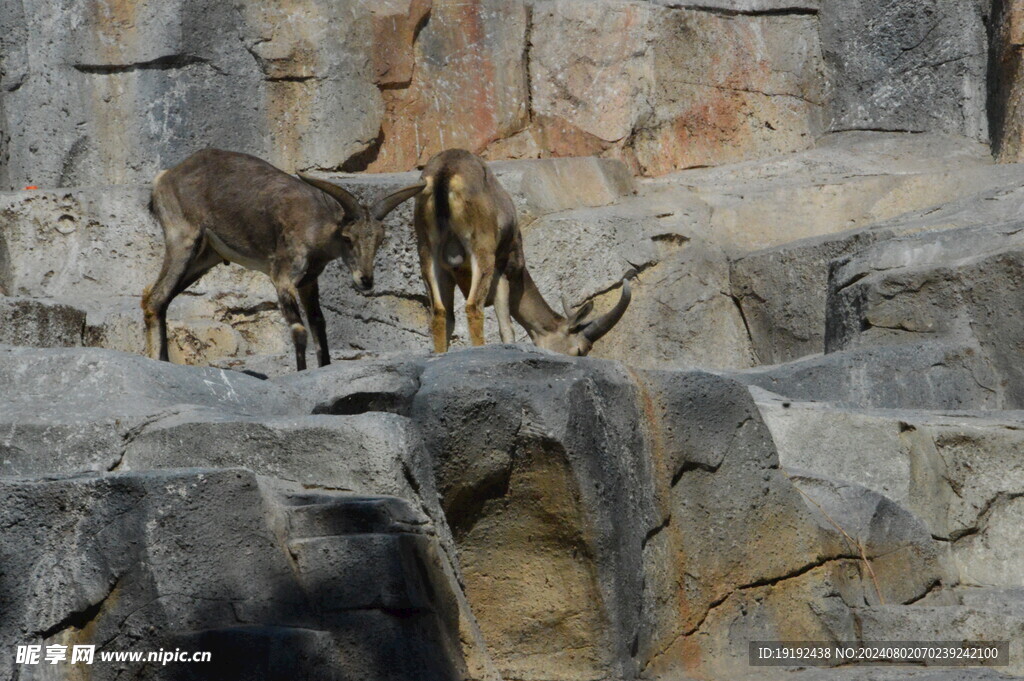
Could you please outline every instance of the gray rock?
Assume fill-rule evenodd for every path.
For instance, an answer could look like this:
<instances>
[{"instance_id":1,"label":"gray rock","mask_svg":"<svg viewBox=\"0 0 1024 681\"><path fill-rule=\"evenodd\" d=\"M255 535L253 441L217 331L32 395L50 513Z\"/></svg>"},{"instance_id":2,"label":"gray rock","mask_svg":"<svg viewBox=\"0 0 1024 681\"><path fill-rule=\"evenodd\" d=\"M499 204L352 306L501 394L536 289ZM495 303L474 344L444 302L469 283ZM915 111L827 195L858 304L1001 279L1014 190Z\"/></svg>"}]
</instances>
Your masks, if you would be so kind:
<instances>
[{"instance_id":1,"label":"gray rock","mask_svg":"<svg viewBox=\"0 0 1024 681\"><path fill-rule=\"evenodd\" d=\"M933 539L928 526L912 513L886 497L858 485L792 470L790 477L821 526L838 534L837 552L844 550L850 555L863 557L859 572L861 582L852 590L840 587L850 606L860 605L857 599L865 597L868 604L911 603L920 599L932 590L957 585L958 576L948 544Z\"/></svg>"},{"instance_id":2,"label":"gray rock","mask_svg":"<svg viewBox=\"0 0 1024 681\"><path fill-rule=\"evenodd\" d=\"M243 485L252 498L210 490L235 516L212 504L209 519L198 510L206 502L162 511L179 523L215 523L219 533L243 522L270 529L239 534L238 542L267 535L264 562L291 555L281 568L259 568L285 586L264 588L256 577L245 584L264 593L320 594L314 606L288 595L273 612L257 597L210 596L201 577L147 609L148 591L125 591L104 600L113 583L142 590L119 563L146 550L153 571L190 553L161 539L159 523L116 559L81 558L104 567L91 596L51 612L85 610L103 622L108 606L117 629L148 630L156 645L206 646L234 659L257 644L271 651L252 662L272 678L294 661L293 650L345 679L355 664L372 670L386 651L400 660L435 659L437 677L468 664L475 677L598 674L678 676L681 669L715 677L748 671L737 640L772 638L781 630L796 638L849 638L857 632L850 603L874 602L860 556L819 512L821 507L868 550L886 600L913 601L937 584L953 583L947 547L906 509L862 488L805 475L796 482L819 500L809 504L780 468L776 445L746 387L730 379L698 372L628 370L614 361L569 358L533 349L493 346L435 356L346 363L265 382L224 371L192 369L96 349L6 350L9 361L0 378L15 389L4 408L33 450L14 458L30 474L119 466L132 472L70 479L67 486L128 484L139 511L111 510L126 524L160 518L162 498L190 503L193 479L256 480L243 466L269 478ZM1000 547L1015 518L1013 504L980 512ZM53 482L8 478L0 484L37 491L41 503L62 503ZM960 483L966 505L990 497L995 472ZM960 552L950 543L962 574L995 556L1008 567L1016 554ZM55 461L44 436L23 429L34 424L76 437ZM121 492L105 491L79 506L99 525ZM400 496L407 500L353 500L336 489ZM361 650L369 657L336 658L331 642ZM9 593L51 589L32 576ZM208 598L215 615L194 615L191 602ZM217 467L221 472L149 471L182 466ZM201 565L219 566L220 552L206 550ZM964 470L981 470L979 462L963 454ZM1011 474L997 491L1015 489ZM412 669L399 662L391 679ZM138 609L126 621L118 607ZM60 558L70 571L80 559ZM110 547L125 541L111 530ZM10 502L0 514L26 506ZM45 514L25 511L38 524Z\"/></svg>"},{"instance_id":3,"label":"gray rock","mask_svg":"<svg viewBox=\"0 0 1024 681\"><path fill-rule=\"evenodd\" d=\"M884 495L922 519L932 536L949 543L961 583L969 585L1001 585L1009 588L1021 582L1020 567L1023 559L1012 537L1021 520L1017 498L1024 490L1024 473L1021 466L1022 438L1020 432L1023 414L1012 411L943 413L902 410L862 410L838 409L828 404L796 402L752 389L779 451L780 463L787 469L804 469L829 478L854 482Z\"/></svg>"},{"instance_id":4,"label":"gray rock","mask_svg":"<svg viewBox=\"0 0 1024 681\"><path fill-rule=\"evenodd\" d=\"M423 358L404 356L390 360L386 359L370 361L337 363L314 371L291 373L274 380L279 385L306 398L310 413L340 415L370 412L389 412L406 415L410 412L413 400L420 387L420 376L423 370Z\"/></svg>"},{"instance_id":5,"label":"gray rock","mask_svg":"<svg viewBox=\"0 0 1024 681\"><path fill-rule=\"evenodd\" d=\"M5 49L3 127L10 136L6 149L9 159L0 172L0 186L8 188L34 184L47 187L142 182L201 148L211 145L258 154L288 168L334 167L371 145L380 128L384 108L372 75L370 13L359 2L314 3L296 16L283 6L252 11L185 0L105 10L100 4L65 7L57 2L27 3L19 1L3 6L3 24L22 38Z\"/></svg>"},{"instance_id":6,"label":"gray rock","mask_svg":"<svg viewBox=\"0 0 1024 681\"><path fill-rule=\"evenodd\" d=\"M881 230L867 229L835 236L817 237L746 255L730 263L731 290L741 308L758 364L779 364L824 352L825 318L829 263L834 259L892 234Z\"/></svg>"},{"instance_id":7,"label":"gray rock","mask_svg":"<svg viewBox=\"0 0 1024 681\"><path fill-rule=\"evenodd\" d=\"M941 167L944 162L935 158L933 172L922 173L909 159L927 157L926 151L938 141L924 136L919 148L890 136L833 136L846 141L861 140L846 153L868 146L865 140L874 139L879 148L865 159L875 163L884 164L886 143L906 167L891 166L885 171L899 173L886 179L891 198L878 198L872 213L878 218L894 211L903 212L917 204L935 202L934 207L909 212L864 228L802 240L744 255L731 263L732 288L742 308L759 360L763 363L783 362L825 350L826 303L830 263L864 250L867 256L863 263L877 259L886 246L880 244L899 236L961 227L984 226L1024 217L1024 193L1019 191L1022 166L983 166L966 148L956 162L965 167L959 171ZM857 196L852 188L837 194L837 199ZM825 213L847 217L833 205ZM862 211L860 203L850 206ZM793 210L784 213L792 218Z\"/></svg>"},{"instance_id":8,"label":"gray rock","mask_svg":"<svg viewBox=\"0 0 1024 681\"><path fill-rule=\"evenodd\" d=\"M1021 355L1016 341L1022 331L1015 315L1006 312L1018 308L1016 282L1020 279L1022 263L1022 223L1017 220L999 225L920 233L875 245L837 263L830 280L826 340L827 350L905 342L909 339L936 337L977 345L984 360L1000 378L995 390L1004 394L1004 407L1019 408L1024 402Z\"/></svg>"},{"instance_id":9,"label":"gray rock","mask_svg":"<svg viewBox=\"0 0 1024 681\"><path fill-rule=\"evenodd\" d=\"M894 2L871 0L823 0L820 13L822 47L830 73L829 130L870 129L947 132L986 141L988 134L986 106L987 37L982 3L974 0L898 0Z\"/></svg>"},{"instance_id":10,"label":"gray rock","mask_svg":"<svg viewBox=\"0 0 1024 681\"><path fill-rule=\"evenodd\" d=\"M956 589L955 594L960 604L978 610L993 612L1001 612L1018 617L1024 617L1024 588L1017 586L1011 587L963 587Z\"/></svg>"},{"instance_id":11,"label":"gray rock","mask_svg":"<svg viewBox=\"0 0 1024 681\"><path fill-rule=\"evenodd\" d=\"M995 613L963 606L920 606L908 608L889 605L859 608L857 614L862 626L861 636L864 641L1010 641L1009 665L998 670L1019 678L1024 672L1024 664L1021 657L1024 652L1024 618L1004 612Z\"/></svg>"},{"instance_id":12,"label":"gray rock","mask_svg":"<svg viewBox=\"0 0 1024 681\"><path fill-rule=\"evenodd\" d=\"M407 419L389 414L365 414L353 416L312 416L289 418L236 419L185 412L150 425L134 436L127 445L118 470L141 471L172 468L245 468L259 474L304 485L311 489L326 489L368 494L384 494L402 497L417 503L417 491L432 487L418 435ZM426 495L428 504L434 502Z\"/></svg>"},{"instance_id":13,"label":"gray rock","mask_svg":"<svg viewBox=\"0 0 1024 681\"><path fill-rule=\"evenodd\" d=\"M1021 74L1022 62L1020 51L1024 38L1020 30L1020 7L1013 3L993 2L988 20L989 34L989 118L993 155L1001 162L1019 162L1022 158L1022 125L1024 121L1022 114L1022 85Z\"/></svg>"},{"instance_id":14,"label":"gray rock","mask_svg":"<svg viewBox=\"0 0 1024 681\"><path fill-rule=\"evenodd\" d=\"M869 346L823 355L816 355L792 362L727 374L744 383L756 386L794 400L828 402L845 407L911 409L996 409L1010 406L999 377L976 345L948 343L933 340L886 346Z\"/></svg>"},{"instance_id":15,"label":"gray rock","mask_svg":"<svg viewBox=\"0 0 1024 681\"><path fill-rule=\"evenodd\" d=\"M53 191L11 192L0 195L0 286L8 295L58 298L74 296L98 298L114 295L141 295L142 289L156 277L163 255L163 240L160 228L148 210L149 190L146 186Z\"/></svg>"},{"instance_id":16,"label":"gray rock","mask_svg":"<svg viewBox=\"0 0 1024 681\"><path fill-rule=\"evenodd\" d=\"M173 650L178 647L212 652L213 662L199 673L176 665L96 664L89 669L94 679L112 679L127 673L143 679L178 679L218 669L218 678L284 678L341 679L362 675L385 679L457 679L467 674L458 643L458 606L426 523L400 500L322 493L297 493L276 487L246 471L225 469L138 473L35 480L4 478L0 483L6 503L1 512L6 530L0 557L4 621L0 626L0 643L8 647L27 643L94 644L101 650ZM18 668L22 678L39 678L46 666ZM12 656L0 661L4 677L14 673ZM336 568L345 567L346 588L338 588Z\"/></svg>"},{"instance_id":17,"label":"gray rock","mask_svg":"<svg viewBox=\"0 0 1024 681\"><path fill-rule=\"evenodd\" d=\"M639 669L656 676L680 671L695 649L707 655L702 670L721 674L736 667L712 654L725 642L734 623L711 616L721 602L763 582L780 583L774 599L744 620L752 632L764 632L791 615L795 603L825 596L830 565L838 560L836 538L826 540L795 488L780 472L771 440L748 395L737 383L697 372L626 372L618 363L572 359L540 352L489 347L427 359L411 412L432 455L442 505L458 546L466 592L499 669L506 676L524 676L534 669L578 671L616 669L627 679ZM792 629L817 633L815 622L802 618ZM809 572L803 588L787 588L797 576ZM849 611L839 601L837 617Z\"/></svg>"},{"instance_id":18,"label":"gray rock","mask_svg":"<svg viewBox=\"0 0 1024 681\"><path fill-rule=\"evenodd\" d=\"M500 161L490 164L502 185L514 198L521 225L527 225L535 219L550 213L579 208L605 206L619 201L635 193L636 189L633 177L626 165L618 160L589 157L539 159L532 161Z\"/></svg>"},{"instance_id":19,"label":"gray rock","mask_svg":"<svg viewBox=\"0 0 1024 681\"><path fill-rule=\"evenodd\" d=\"M752 394L777 446L781 465L786 469L809 471L830 479L847 481L866 487L912 511L928 523L932 535L947 538L944 528L948 493L939 482L938 461L925 450L911 447L907 440L914 420L927 418L924 412L840 408L828 403L795 401L751 386Z\"/></svg>"},{"instance_id":20,"label":"gray rock","mask_svg":"<svg viewBox=\"0 0 1024 681\"><path fill-rule=\"evenodd\" d=\"M729 292L727 261L723 252L700 239L697 223L700 212L675 203L672 197L656 197L623 202L615 206L560 212L537 220L524 231L524 245L531 274L550 304L560 311L559 299L564 294L572 306L597 298L597 313L611 307L619 297L618 283L626 276L633 276L634 299L621 322L592 350L595 357L622 360L639 367L694 366L744 368L753 364L746 330Z\"/></svg>"},{"instance_id":21,"label":"gray rock","mask_svg":"<svg viewBox=\"0 0 1024 681\"><path fill-rule=\"evenodd\" d=\"M270 413L293 414L300 408L300 399L289 391L240 374L212 369L187 368L101 349L35 349L0 346L0 382L5 388L0 395L0 427L1 475L39 475L94 470L107 470L117 465L129 441L143 425L185 409L196 409L224 415L251 416Z\"/></svg>"},{"instance_id":22,"label":"gray rock","mask_svg":"<svg viewBox=\"0 0 1024 681\"><path fill-rule=\"evenodd\" d=\"M0 296L0 344L49 347L58 346L79 346L83 344L83 334L86 324L85 312L68 305L50 301L29 298Z\"/></svg>"}]
</instances>

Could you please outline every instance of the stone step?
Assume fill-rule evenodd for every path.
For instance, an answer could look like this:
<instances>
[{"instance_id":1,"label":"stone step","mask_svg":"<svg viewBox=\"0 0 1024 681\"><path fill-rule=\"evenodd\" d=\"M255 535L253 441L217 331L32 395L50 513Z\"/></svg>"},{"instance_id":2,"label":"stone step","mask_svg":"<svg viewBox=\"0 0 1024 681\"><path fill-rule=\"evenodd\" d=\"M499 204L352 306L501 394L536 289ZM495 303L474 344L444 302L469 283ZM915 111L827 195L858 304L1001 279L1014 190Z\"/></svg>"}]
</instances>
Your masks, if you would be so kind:
<instances>
[{"instance_id":1,"label":"stone step","mask_svg":"<svg viewBox=\"0 0 1024 681\"><path fill-rule=\"evenodd\" d=\"M813 149L768 159L684 171L642 182L641 192L660 191L673 186L687 186L713 209L708 233L722 243L744 251L777 247L789 242L867 226L999 186L1020 185L1024 175L1024 165L994 165L988 147L972 140L941 135L911 135L896 133L850 132L825 135Z\"/></svg>"},{"instance_id":2,"label":"stone step","mask_svg":"<svg viewBox=\"0 0 1024 681\"><path fill-rule=\"evenodd\" d=\"M958 410L999 409L1008 407L1000 383L1000 378L976 345L955 339L909 341L901 345L860 347L824 355L813 355L791 362L726 373L731 377L745 384L761 388L795 401L827 402L846 408L872 408Z\"/></svg>"},{"instance_id":3,"label":"stone step","mask_svg":"<svg viewBox=\"0 0 1024 681\"><path fill-rule=\"evenodd\" d=\"M427 579L426 554L430 549L431 537L408 534L356 534L347 536L332 536L288 541L288 549L297 566L300 579L309 591L320 595L319 606L325 613L364 609L379 609L395 611L429 612L433 609L432 587Z\"/></svg>"},{"instance_id":4,"label":"stone step","mask_svg":"<svg viewBox=\"0 0 1024 681\"><path fill-rule=\"evenodd\" d=\"M1024 411L977 411L959 412L841 408L830 404L796 401L755 388L750 389L777 446L781 465L786 469L807 470L830 479L850 481L880 493L920 517L934 537L949 543L961 584L1014 588L1024 582L1024 551L1015 537L1024 517Z\"/></svg>"},{"instance_id":5,"label":"stone step","mask_svg":"<svg viewBox=\"0 0 1024 681\"><path fill-rule=\"evenodd\" d=\"M20 297L0 296L0 344L41 347L73 347L82 345L86 329L86 315L84 311L69 305L49 300Z\"/></svg>"},{"instance_id":6,"label":"stone step","mask_svg":"<svg viewBox=\"0 0 1024 681\"><path fill-rule=\"evenodd\" d=\"M406 418L394 414L370 413L348 416L311 416L247 418L233 419L199 410L182 410L149 425L124 446L123 470L146 470L185 467L245 467L259 474L291 481L317 489L344 490L361 494L383 494L412 497L414 492L404 471L407 465L413 470L407 454L419 445L414 428ZM269 382L260 382L269 388L281 390ZM233 377L248 378L232 372L223 372Z\"/></svg>"},{"instance_id":7,"label":"stone step","mask_svg":"<svg viewBox=\"0 0 1024 681\"><path fill-rule=\"evenodd\" d=\"M1002 672L1017 676L1024 676L1024 617L1006 611L998 612L965 606L910 606L886 605L855 609L861 629L861 640L868 641L1010 641L1009 665L997 668Z\"/></svg>"},{"instance_id":8,"label":"stone step","mask_svg":"<svg viewBox=\"0 0 1024 681\"><path fill-rule=\"evenodd\" d=\"M432 532L428 518L405 499L391 496L365 496L350 494L329 493L310 490L302 493L291 493L281 499L286 518L286 530L290 540L312 539L330 536L362 534L392 534L399 533L428 534Z\"/></svg>"},{"instance_id":9,"label":"stone step","mask_svg":"<svg viewBox=\"0 0 1024 681\"><path fill-rule=\"evenodd\" d=\"M881 336L934 331L927 320L941 323L955 316L944 308L973 301L949 294L929 307L919 300L955 277L941 268L969 253L978 253L984 240L1004 251L1011 250L1014 230L1008 235L993 234L989 227L1015 221L1024 209L1024 168L1021 164L977 169L966 174L979 176L960 189L938 194L935 206L910 212L872 225L845 231L823 227L819 236L797 240L741 256L731 263L732 291L743 310L760 363L768 364L791 360L826 350L826 313L830 300L846 310L829 310L830 349L836 349L863 330L875 341ZM918 277L927 287L898 286L900 271L878 273L874 268L883 262L890 271L894 266L929 260L936 263L944 257L946 264L931 264L931 277ZM882 298L861 309L847 301L854 292L863 300L865 290L901 294L894 303ZM906 300L909 294L917 294L917 307L904 305L901 318L893 320L892 308ZM832 284L836 291L829 293L831 262L843 261ZM899 177L889 176L883 179L899 188ZM986 272L972 275L975 281L984 282ZM759 202L744 194L754 211ZM840 289L855 283L851 290L839 296ZM952 247L944 246L943 240L952 242ZM785 219L792 218L787 209Z\"/></svg>"},{"instance_id":10,"label":"stone step","mask_svg":"<svg viewBox=\"0 0 1024 681\"><path fill-rule=\"evenodd\" d=\"M963 586L953 590L953 595L961 605L977 610L1003 614L1024 619L1024 586L1019 585L1008 587L969 587Z\"/></svg>"},{"instance_id":11,"label":"stone step","mask_svg":"<svg viewBox=\"0 0 1024 681\"><path fill-rule=\"evenodd\" d=\"M97 347L141 355L145 354L145 326L139 297L110 295L94 299L71 297L64 298L0 297L0 344L37 348L82 346ZM287 329L273 303L260 303L223 297L216 300L190 295L182 295L172 304L168 319L169 357L174 364L209 365L221 360L273 353L283 356L292 348ZM288 364L294 369L293 355L289 352Z\"/></svg>"},{"instance_id":12,"label":"stone step","mask_svg":"<svg viewBox=\"0 0 1024 681\"><path fill-rule=\"evenodd\" d=\"M627 166L622 161L593 157L565 157L563 158L529 159L493 162L489 164L501 184L512 196L522 224L527 224L545 214L580 208L606 206L636 193L635 181ZM365 201L419 181L420 172L398 173L336 173L324 175L347 188Z\"/></svg>"}]
</instances>

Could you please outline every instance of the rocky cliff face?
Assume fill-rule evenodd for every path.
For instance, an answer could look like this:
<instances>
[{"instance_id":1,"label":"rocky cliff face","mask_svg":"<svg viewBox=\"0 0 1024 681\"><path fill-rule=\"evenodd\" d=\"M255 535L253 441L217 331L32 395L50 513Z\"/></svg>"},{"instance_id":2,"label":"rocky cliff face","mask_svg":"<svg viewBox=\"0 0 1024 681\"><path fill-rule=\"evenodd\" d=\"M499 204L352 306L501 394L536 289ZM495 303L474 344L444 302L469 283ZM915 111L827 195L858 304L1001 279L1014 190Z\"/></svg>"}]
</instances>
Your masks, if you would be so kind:
<instances>
[{"instance_id":1,"label":"rocky cliff face","mask_svg":"<svg viewBox=\"0 0 1024 681\"><path fill-rule=\"evenodd\" d=\"M145 182L199 148L212 145L253 153L287 169L407 171L446 147L464 147L494 159L597 155L621 159L635 172L650 175L807 149L823 133L856 129L953 133L981 140L988 139L987 93L995 92L993 131L1003 159L1013 160L1019 145L1015 61L1017 10L1012 2L980 0L715 0L711 2L524 0L358 0L261 3L258 7L189 0L159 3L98 0L70 3L11 1L0 12L0 122L0 188Z\"/></svg>"},{"instance_id":2,"label":"rocky cliff face","mask_svg":"<svg viewBox=\"0 0 1024 681\"><path fill-rule=\"evenodd\" d=\"M623 680L986 680L1024 677L1024 466L1024 363L1019 293L1024 276L1024 166L1019 165L1017 4L954 0L475 1L415 0L249 3L7 2L0 10L0 186L42 188L0 193L0 646L0 679ZM373 293L357 294L340 262L323 273L321 288L335 364L294 374L289 340L265 275L219 266L171 306L172 365L144 359L139 295L160 268L162 232L147 208L151 175L207 143L259 154L286 169L315 170L367 199L408 184L425 158L449 145L485 153L518 207L529 267L545 296L608 308L624 275L633 278L634 299L623 321L585 358L565 358L521 344L465 349L462 319L453 353L428 355L427 314L407 205L389 215ZM749 640L1010 640L1010 665L999 668L761 668L748 665ZM211 650L209 665L131 663L84 666L17 664L15 647L94 644L101 650Z\"/></svg>"}]
</instances>

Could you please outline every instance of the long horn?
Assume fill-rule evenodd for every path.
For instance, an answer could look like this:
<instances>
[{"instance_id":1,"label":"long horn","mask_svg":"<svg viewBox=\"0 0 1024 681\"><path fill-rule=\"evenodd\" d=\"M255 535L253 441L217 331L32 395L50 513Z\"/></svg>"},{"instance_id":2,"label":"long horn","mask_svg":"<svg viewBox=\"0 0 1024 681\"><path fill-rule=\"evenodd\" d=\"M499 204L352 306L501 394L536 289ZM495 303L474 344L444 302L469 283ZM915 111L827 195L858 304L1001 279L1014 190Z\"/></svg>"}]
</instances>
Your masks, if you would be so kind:
<instances>
[{"instance_id":1,"label":"long horn","mask_svg":"<svg viewBox=\"0 0 1024 681\"><path fill-rule=\"evenodd\" d=\"M372 207L370 212L373 217L378 220L382 220L393 210L403 202L421 192L426 186L426 182L422 182L402 189L376 202Z\"/></svg>"},{"instance_id":2,"label":"long horn","mask_svg":"<svg viewBox=\"0 0 1024 681\"><path fill-rule=\"evenodd\" d=\"M629 305L631 298L631 289L628 279L623 279L622 284L622 291L620 299L614 308L610 311L592 322L585 327L581 333L589 342L594 343L610 331L621 318Z\"/></svg>"},{"instance_id":3,"label":"long horn","mask_svg":"<svg viewBox=\"0 0 1024 681\"><path fill-rule=\"evenodd\" d=\"M346 213L350 218L357 219L362 216L364 210L357 198L340 186L330 182L298 173L298 177L303 181L323 191L338 201L341 205Z\"/></svg>"}]
</instances>

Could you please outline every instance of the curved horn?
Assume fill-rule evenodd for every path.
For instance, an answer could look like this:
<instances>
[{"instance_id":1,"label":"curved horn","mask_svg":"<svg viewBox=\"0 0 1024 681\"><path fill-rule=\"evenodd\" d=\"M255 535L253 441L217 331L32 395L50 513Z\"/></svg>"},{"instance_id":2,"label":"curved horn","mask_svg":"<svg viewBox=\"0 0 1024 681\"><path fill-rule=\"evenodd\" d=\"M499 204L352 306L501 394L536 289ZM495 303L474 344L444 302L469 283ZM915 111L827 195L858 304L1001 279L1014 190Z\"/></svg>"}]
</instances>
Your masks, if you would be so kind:
<instances>
[{"instance_id":1,"label":"curved horn","mask_svg":"<svg viewBox=\"0 0 1024 681\"><path fill-rule=\"evenodd\" d=\"M561 295L561 302L566 319L572 319L573 315L573 311L568 298L564 292Z\"/></svg>"},{"instance_id":2,"label":"curved horn","mask_svg":"<svg viewBox=\"0 0 1024 681\"><path fill-rule=\"evenodd\" d=\"M381 199L374 204L370 210L370 214L377 220L382 220L393 210L403 202L421 192L426 186L426 182L421 182L417 184L409 186Z\"/></svg>"},{"instance_id":3,"label":"curved horn","mask_svg":"<svg viewBox=\"0 0 1024 681\"><path fill-rule=\"evenodd\" d=\"M604 315L593 321L584 328L581 333L589 342L594 343L610 331L621 318L629 305L631 298L631 288L628 279L623 279L622 284L622 291L620 299L613 309Z\"/></svg>"},{"instance_id":4,"label":"curved horn","mask_svg":"<svg viewBox=\"0 0 1024 681\"><path fill-rule=\"evenodd\" d=\"M298 173L298 177L303 181L323 191L338 201L341 205L347 215L351 218L356 219L362 216L364 210L357 198L346 190L338 185L330 182Z\"/></svg>"}]
</instances>

